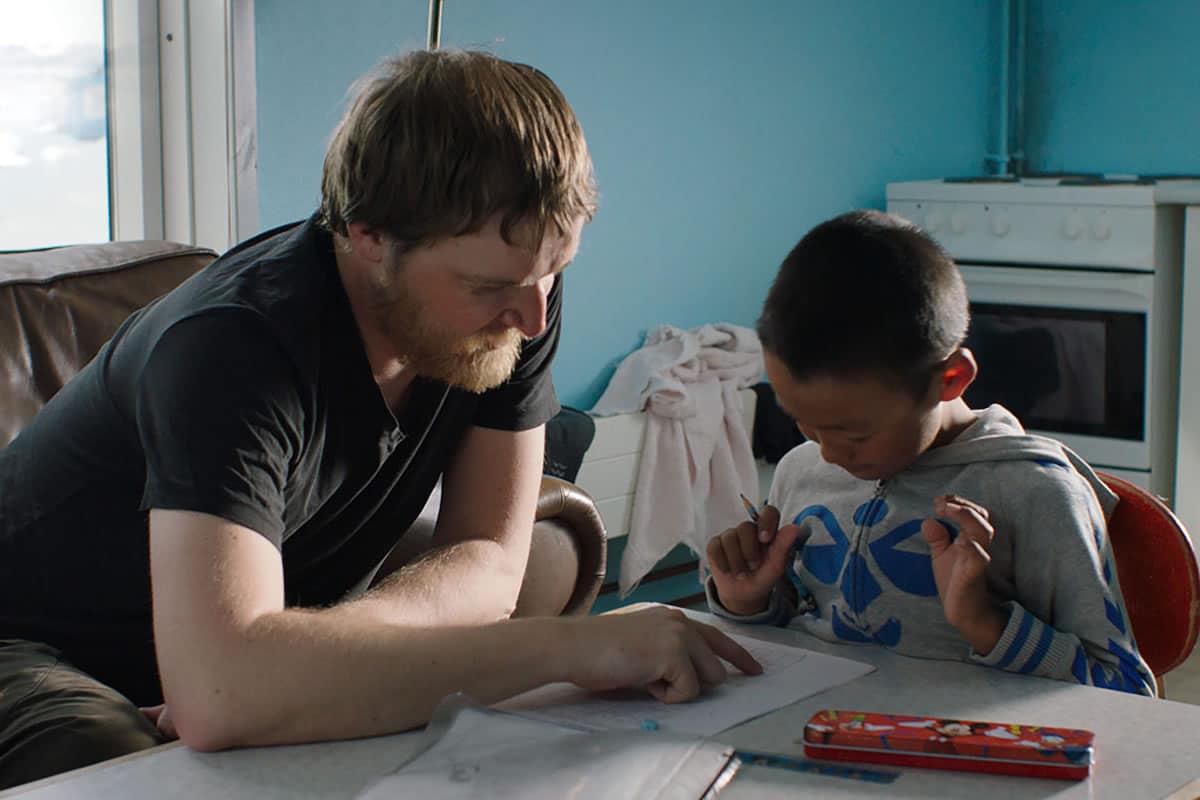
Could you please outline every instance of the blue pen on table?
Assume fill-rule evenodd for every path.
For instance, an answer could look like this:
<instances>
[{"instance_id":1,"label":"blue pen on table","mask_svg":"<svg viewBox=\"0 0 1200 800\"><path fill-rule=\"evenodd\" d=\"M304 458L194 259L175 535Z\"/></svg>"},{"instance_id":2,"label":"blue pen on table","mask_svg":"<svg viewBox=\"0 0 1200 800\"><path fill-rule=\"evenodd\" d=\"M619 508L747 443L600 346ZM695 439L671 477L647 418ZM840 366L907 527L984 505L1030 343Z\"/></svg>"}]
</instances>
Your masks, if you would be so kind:
<instances>
[{"instance_id":1,"label":"blue pen on table","mask_svg":"<svg viewBox=\"0 0 1200 800\"><path fill-rule=\"evenodd\" d=\"M732 755L744 764L755 766L775 768L885 784L895 781L899 773L881 770L865 769L860 767L827 763L804 758L773 753L736 749ZM643 731L658 731L660 726L655 719L643 719L640 726Z\"/></svg>"},{"instance_id":2,"label":"blue pen on table","mask_svg":"<svg viewBox=\"0 0 1200 800\"><path fill-rule=\"evenodd\" d=\"M898 778L900 773L817 761L806 758L738 749L733 753L741 762L748 765L784 769L795 771L883 784L890 784Z\"/></svg>"}]
</instances>

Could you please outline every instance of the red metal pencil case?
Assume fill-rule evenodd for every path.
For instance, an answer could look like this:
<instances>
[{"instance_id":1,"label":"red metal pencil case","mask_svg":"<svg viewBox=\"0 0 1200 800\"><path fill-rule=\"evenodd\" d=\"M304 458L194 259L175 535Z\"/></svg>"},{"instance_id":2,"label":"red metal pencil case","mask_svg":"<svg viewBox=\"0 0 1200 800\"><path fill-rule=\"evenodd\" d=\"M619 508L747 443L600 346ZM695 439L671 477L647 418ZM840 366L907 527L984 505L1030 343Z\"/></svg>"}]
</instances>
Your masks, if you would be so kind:
<instances>
[{"instance_id":1,"label":"red metal pencil case","mask_svg":"<svg viewBox=\"0 0 1200 800\"><path fill-rule=\"evenodd\" d=\"M804 729L805 754L813 758L1036 777L1077 780L1089 777L1094 761L1094 733L1085 730L842 710L824 710L811 717Z\"/></svg>"}]
</instances>

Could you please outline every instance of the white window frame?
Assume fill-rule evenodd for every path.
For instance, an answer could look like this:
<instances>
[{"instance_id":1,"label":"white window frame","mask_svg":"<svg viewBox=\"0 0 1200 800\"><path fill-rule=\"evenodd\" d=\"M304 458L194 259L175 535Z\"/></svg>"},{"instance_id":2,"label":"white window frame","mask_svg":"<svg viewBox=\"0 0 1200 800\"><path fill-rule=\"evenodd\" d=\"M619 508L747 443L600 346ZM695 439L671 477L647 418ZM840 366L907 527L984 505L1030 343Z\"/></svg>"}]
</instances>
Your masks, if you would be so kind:
<instances>
[{"instance_id":1,"label":"white window frame","mask_svg":"<svg viewBox=\"0 0 1200 800\"><path fill-rule=\"evenodd\" d=\"M258 230L255 85L253 33L253 0L107 0L107 15L110 136L109 140L112 235L114 239L163 239L206 246L221 251Z\"/></svg>"}]
</instances>

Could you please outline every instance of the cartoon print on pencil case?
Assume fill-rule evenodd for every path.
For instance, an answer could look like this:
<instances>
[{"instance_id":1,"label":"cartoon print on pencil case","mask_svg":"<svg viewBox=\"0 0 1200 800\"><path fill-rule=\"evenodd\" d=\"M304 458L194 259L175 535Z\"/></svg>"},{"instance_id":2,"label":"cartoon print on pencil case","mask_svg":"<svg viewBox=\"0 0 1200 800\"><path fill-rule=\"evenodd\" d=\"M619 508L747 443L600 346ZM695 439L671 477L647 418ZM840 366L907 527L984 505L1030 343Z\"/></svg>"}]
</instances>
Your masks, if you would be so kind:
<instances>
[{"instance_id":1,"label":"cartoon print on pencil case","mask_svg":"<svg viewBox=\"0 0 1200 800\"><path fill-rule=\"evenodd\" d=\"M1086 751L1077 747L1064 746L1066 738L1051 732L1046 732L1034 739L1027 739L1023 738L1015 742L1014 745L1037 749L1042 755L1048 755L1056 753L1060 753L1070 760L1078 760L1082 758Z\"/></svg>"},{"instance_id":2,"label":"cartoon print on pencil case","mask_svg":"<svg viewBox=\"0 0 1200 800\"><path fill-rule=\"evenodd\" d=\"M871 715L875 722L868 722L865 714L859 713L851 716L844 721L839 722L836 726L812 722L808 724L807 728L820 734L823 743L828 744L836 730L851 731L862 731L870 733L880 733L895 730L895 725L890 723L890 719L879 715ZM832 717L836 720L836 713Z\"/></svg>"},{"instance_id":3,"label":"cartoon print on pencil case","mask_svg":"<svg viewBox=\"0 0 1200 800\"><path fill-rule=\"evenodd\" d=\"M1008 741L1015 745L1037 749L1045 755L1053 754L1062 750L1065 739L1059 734L1036 727L1011 724L1007 726L981 722L968 722L951 719L923 719L897 722L900 727L928 729L933 735L928 741L927 752L957 753L953 740L957 737L982 735L986 737Z\"/></svg>"},{"instance_id":4,"label":"cartoon print on pencil case","mask_svg":"<svg viewBox=\"0 0 1200 800\"><path fill-rule=\"evenodd\" d=\"M977 735L985 732L989 726L988 723L969 723L956 720L940 720L937 725L933 726L932 730L945 738L950 738L962 736Z\"/></svg>"},{"instance_id":5,"label":"cartoon print on pencil case","mask_svg":"<svg viewBox=\"0 0 1200 800\"><path fill-rule=\"evenodd\" d=\"M1042 757L1074 763L1081 763L1089 759L1091 752L1090 735L1085 731L1074 731L1008 723L980 722L949 718L913 717L883 713L838 711L830 709L814 716L805 727L805 741L815 743L817 736L823 744L839 744L838 733L852 734L857 742L864 733L886 748L941 754L986 756L991 748L1017 745L1036 750Z\"/></svg>"},{"instance_id":6,"label":"cartoon print on pencil case","mask_svg":"<svg viewBox=\"0 0 1200 800\"><path fill-rule=\"evenodd\" d=\"M902 728L918 728L928 730L929 734L922 749L927 752L942 753L956 753L956 748L952 740L957 737L977 735L985 732L990 727L990 723L967 722L951 719L895 720L889 716L877 715L855 714L837 723L836 728L842 731L879 734L883 742L887 742L887 732L895 732L898 726ZM834 733L834 726L809 723L809 729L820 732L823 743L829 743Z\"/></svg>"},{"instance_id":7,"label":"cartoon print on pencil case","mask_svg":"<svg viewBox=\"0 0 1200 800\"><path fill-rule=\"evenodd\" d=\"M867 732L875 732L889 730L894 730L895 725L873 723L866 721L865 715L857 715L846 722L841 724L840 727L845 730L861 730Z\"/></svg>"},{"instance_id":8,"label":"cartoon print on pencil case","mask_svg":"<svg viewBox=\"0 0 1200 800\"><path fill-rule=\"evenodd\" d=\"M955 739L979 734L989 727L987 723L968 723L956 720L945 719L947 720L938 720L930 729L934 735L926 741L924 749L926 752L947 754L958 754L958 749Z\"/></svg>"},{"instance_id":9,"label":"cartoon print on pencil case","mask_svg":"<svg viewBox=\"0 0 1200 800\"><path fill-rule=\"evenodd\" d=\"M842 598L851 611L861 615L882 593L882 588L873 576L864 554L851 551L849 537L832 511L824 505L812 505L800 511L792 522L812 530L806 542L800 549L800 560L806 570L819 581L827 585L839 582ZM924 517L903 522L877 538L870 539L867 548L877 568L898 590L921 597L937 597L930 556L920 532ZM901 622L893 617L873 631L864 631L835 604L831 619L833 631L841 639L857 642L875 642L894 648L902 638ZM890 509L886 499L875 497L860 505L854 512L853 521L856 526L871 528L886 519ZM911 552L900 547L915 536L923 552ZM815 544L813 539L822 527L832 542ZM957 526L946 520L939 519L949 530L952 539L957 535Z\"/></svg>"}]
</instances>

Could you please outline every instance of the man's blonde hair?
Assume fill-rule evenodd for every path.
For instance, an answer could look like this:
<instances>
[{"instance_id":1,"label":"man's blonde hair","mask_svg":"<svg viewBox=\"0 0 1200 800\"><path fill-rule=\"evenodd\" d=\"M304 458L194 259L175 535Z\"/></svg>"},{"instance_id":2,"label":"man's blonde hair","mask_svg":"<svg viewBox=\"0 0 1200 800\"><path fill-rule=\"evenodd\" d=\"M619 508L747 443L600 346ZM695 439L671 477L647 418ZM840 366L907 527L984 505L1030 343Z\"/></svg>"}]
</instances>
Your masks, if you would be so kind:
<instances>
[{"instance_id":1,"label":"man's blonde hair","mask_svg":"<svg viewBox=\"0 0 1200 800\"><path fill-rule=\"evenodd\" d=\"M391 236L404 248L478 230L495 214L501 214L501 234L508 243L539 247L549 224L563 234L581 217L591 220L597 202L593 168L580 124L558 87L540 70L480 51L416 51L384 61L376 71L362 80L327 149L322 178L322 219L329 230L345 236L348 223L360 223Z\"/></svg>"}]
</instances>

